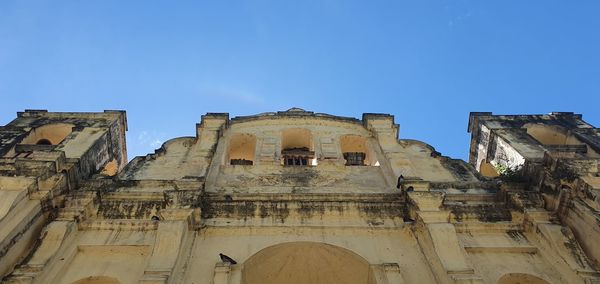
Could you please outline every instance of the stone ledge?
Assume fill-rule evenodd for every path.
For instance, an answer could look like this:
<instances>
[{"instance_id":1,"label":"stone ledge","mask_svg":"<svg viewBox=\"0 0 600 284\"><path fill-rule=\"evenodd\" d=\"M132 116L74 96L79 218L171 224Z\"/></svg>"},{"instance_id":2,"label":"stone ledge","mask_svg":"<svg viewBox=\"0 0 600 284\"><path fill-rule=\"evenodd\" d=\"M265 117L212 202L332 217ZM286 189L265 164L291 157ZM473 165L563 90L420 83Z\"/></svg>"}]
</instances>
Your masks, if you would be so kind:
<instances>
[{"instance_id":1,"label":"stone ledge","mask_svg":"<svg viewBox=\"0 0 600 284\"><path fill-rule=\"evenodd\" d=\"M113 230L117 229L122 230L129 230L146 231L157 230L159 221L142 220L120 219L114 219L110 220L91 220L79 223L77 228L80 230Z\"/></svg>"},{"instance_id":2,"label":"stone ledge","mask_svg":"<svg viewBox=\"0 0 600 284\"><path fill-rule=\"evenodd\" d=\"M469 253L528 253L533 254L538 253L538 248L531 246L508 246L504 247L498 246L474 246L470 247L466 246L463 248Z\"/></svg>"}]
</instances>

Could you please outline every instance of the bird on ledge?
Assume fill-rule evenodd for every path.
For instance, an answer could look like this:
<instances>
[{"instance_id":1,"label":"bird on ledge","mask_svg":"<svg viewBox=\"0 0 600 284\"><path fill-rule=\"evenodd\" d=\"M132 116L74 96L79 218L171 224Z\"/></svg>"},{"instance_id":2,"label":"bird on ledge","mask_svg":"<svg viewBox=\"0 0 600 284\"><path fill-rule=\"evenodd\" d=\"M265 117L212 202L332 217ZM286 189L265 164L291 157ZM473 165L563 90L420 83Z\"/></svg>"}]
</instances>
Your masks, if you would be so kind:
<instances>
[{"instance_id":1,"label":"bird on ledge","mask_svg":"<svg viewBox=\"0 0 600 284\"><path fill-rule=\"evenodd\" d=\"M221 261L225 263L229 263L233 265L237 264L237 262L230 257L221 253L219 253L219 254Z\"/></svg>"}]
</instances>

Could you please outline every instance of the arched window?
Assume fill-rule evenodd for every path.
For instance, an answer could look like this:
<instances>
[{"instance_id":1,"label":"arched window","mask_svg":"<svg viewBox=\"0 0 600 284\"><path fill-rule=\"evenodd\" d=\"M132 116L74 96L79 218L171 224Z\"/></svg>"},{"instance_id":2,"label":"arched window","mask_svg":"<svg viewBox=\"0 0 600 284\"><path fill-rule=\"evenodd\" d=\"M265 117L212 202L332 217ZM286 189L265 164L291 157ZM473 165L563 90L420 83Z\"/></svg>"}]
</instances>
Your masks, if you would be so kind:
<instances>
[{"instance_id":1,"label":"arched window","mask_svg":"<svg viewBox=\"0 0 600 284\"><path fill-rule=\"evenodd\" d=\"M251 134L234 134L231 138L229 142L229 146L227 155L227 159L230 165L253 165L254 158L255 154L256 142L256 137Z\"/></svg>"},{"instance_id":2,"label":"arched window","mask_svg":"<svg viewBox=\"0 0 600 284\"><path fill-rule=\"evenodd\" d=\"M285 129L282 133L282 153L283 164L289 166L302 166L315 165L315 157L313 149L312 136L310 130L299 128L294 128L292 129Z\"/></svg>"},{"instance_id":3,"label":"arched window","mask_svg":"<svg viewBox=\"0 0 600 284\"><path fill-rule=\"evenodd\" d=\"M374 153L371 151L367 145L367 141L366 137L355 135L346 135L340 137L341 150L344 158L346 161L346 166L355 166L374 165L378 165L378 161L376 161Z\"/></svg>"},{"instance_id":4,"label":"arched window","mask_svg":"<svg viewBox=\"0 0 600 284\"><path fill-rule=\"evenodd\" d=\"M65 123L54 123L45 125L35 128L29 132L29 135L24 138L21 142L21 144L53 145L57 145L61 143L72 131L74 125Z\"/></svg>"},{"instance_id":5,"label":"arched window","mask_svg":"<svg viewBox=\"0 0 600 284\"><path fill-rule=\"evenodd\" d=\"M37 145L52 145L52 142L47 139L41 139L37 141L36 144Z\"/></svg>"}]
</instances>

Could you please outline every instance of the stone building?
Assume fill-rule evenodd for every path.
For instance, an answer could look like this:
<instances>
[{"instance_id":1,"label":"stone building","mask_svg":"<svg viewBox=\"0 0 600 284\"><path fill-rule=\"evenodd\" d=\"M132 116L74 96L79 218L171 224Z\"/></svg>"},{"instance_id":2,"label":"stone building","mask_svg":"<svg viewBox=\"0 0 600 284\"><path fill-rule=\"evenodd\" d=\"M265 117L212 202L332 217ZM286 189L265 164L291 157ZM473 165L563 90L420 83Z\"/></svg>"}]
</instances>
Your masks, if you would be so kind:
<instances>
[{"instance_id":1,"label":"stone building","mask_svg":"<svg viewBox=\"0 0 600 284\"><path fill-rule=\"evenodd\" d=\"M0 277L3 283L344 283L599 283L600 239L600 131L582 120L581 114L565 113L508 116L479 113L470 114L468 130L472 134L469 163L445 157L423 142L398 138L399 128L392 115L364 113L361 120L306 111L295 108L286 111L231 118L225 113L206 113L196 127L196 136L175 138L164 143L156 152L127 162L125 141L126 117L123 111L106 111L102 113L54 113L41 110L27 110L0 130ZM219 257L222 252L238 263Z\"/></svg>"}]
</instances>

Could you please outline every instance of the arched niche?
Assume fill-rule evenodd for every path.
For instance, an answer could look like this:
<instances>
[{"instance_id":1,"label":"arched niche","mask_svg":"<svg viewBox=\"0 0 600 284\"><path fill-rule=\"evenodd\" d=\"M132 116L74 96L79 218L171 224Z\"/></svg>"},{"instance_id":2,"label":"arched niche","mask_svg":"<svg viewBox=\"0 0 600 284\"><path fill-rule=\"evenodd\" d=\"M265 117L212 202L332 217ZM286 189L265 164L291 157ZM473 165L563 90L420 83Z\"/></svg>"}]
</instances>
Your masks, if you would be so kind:
<instances>
[{"instance_id":1,"label":"arched niche","mask_svg":"<svg viewBox=\"0 0 600 284\"><path fill-rule=\"evenodd\" d=\"M61 123L54 123L41 126L33 129L29 133L21 142L21 144L53 145L58 145L72 132L73 124Z\"/></svg>"},{"instance_id":2,"label":"arched niche","mask_svg":"<svg viewBox=\"0 0 600 284\"><path fill-rule=\"evenodd\" d=\"M541 278L530 274L522 273L509 273L504 275L498 280L498 284L548 284L550 283Z\"/></svg>"},{"instance_id":3,"label":"arched niche","mask_svg":"<svg viewBox=\"0 0 600 284\"><path fill-rule=\"evenodd\" d=\"M480 166L479 170L480 174L486 177L498 177L499 175L494 166L486 160L482 160Z\"/></svg>"},{"instance_id":4,"label":"arched niche","mask_svg":"<svg viewBox=\"0 0 600 284\"><path fill-rule=\"evenodd\" d=\"M321 284L339 283L354 284L376 284L374 276L369 263L365 259L351 251L343 248L323 243L309 242L292 242L275 245L261 250L244 262L242 273L242 284L272 284L279 283L298 284L302 283Z\"/></svg>"},{"instance_id":5,"label":"arched niche","mask_svg":"<svg viewBox=\"0 0 600 284\"><path fill-rule=\"evenodd\" d=\"M282 160L283 165L296 166L301 166L316 165L316 161L313 148L312 135L310 130L302 128L291 128L289 129L284 129L282 132L281 148Z\"/></svg>"},{"instance_id":6,"label":"arched niche","mask_svg":"<svg viewBox=\"0 0 600 284\"><path fill-rule=\"evenodd\" d=\"M83 278L76 281L71 284L120 284L120 282L115 278L104 276L91 276L89 277Z\"/></svg>"},{"instance_id":7,"label":"arched niche","mask_svg":"<svg viewBox=\"0 0 600 284\"><path fill-rule=\"evenodd\" d=\"M256 144L256 137L251 134L242 133L244 134L235 134L231 137L229 141L229 145L226 157L226 163L233 165L253 165L254 161L255 152Z\"/></svg>"},{"instance_id":8,"label":"arched niche","mask_svg":"<svg viewBox=\"0 0 600 284\"><path fill-rule=\"evenodd\" d=\"M366 137L355 135L345 135L340 137L340 142L341 150L347 166L357 166L366 165L370 166L379 165L372 150L369 148Z\"/></svg>"},{"instance_id":9,"label":"arched niche","mask_svg":"<svg viewBox=\"0 0 600 284\"><path fill-rule=\"evenodd\" d=\"M551 125L539 124L530 123L523 126L527 130L527 134L528 134L543 145L581 145L582 143L577 139L571 135L568 130L563 127L555 125Z\"/></svg>"}]
</instances>

